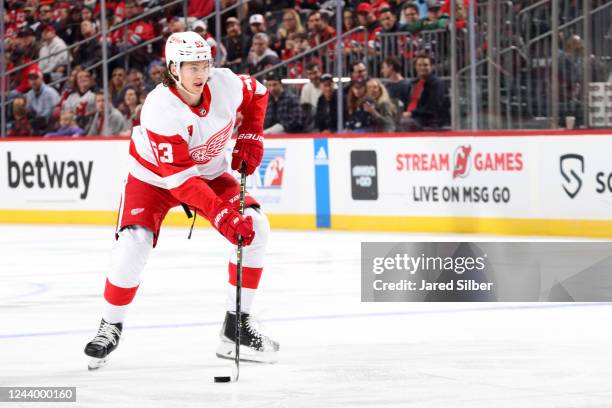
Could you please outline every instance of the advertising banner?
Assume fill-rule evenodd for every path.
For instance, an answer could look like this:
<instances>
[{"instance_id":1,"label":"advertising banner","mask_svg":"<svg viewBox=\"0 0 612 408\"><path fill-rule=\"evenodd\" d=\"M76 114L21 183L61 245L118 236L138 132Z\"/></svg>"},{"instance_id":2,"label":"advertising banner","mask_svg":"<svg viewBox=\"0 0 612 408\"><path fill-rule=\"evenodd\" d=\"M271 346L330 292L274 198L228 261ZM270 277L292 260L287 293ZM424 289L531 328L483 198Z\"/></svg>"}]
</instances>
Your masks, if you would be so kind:
<instances>
[{"instance_id":1,"label":"advertising banner","mask_svg":"<svg viewBox=\"0 0 612 408\"><path fill-rule=\"evenodd\" d=\"M612 148L612 137L592 136L537 137L480 137L422 138L330 139L330 150L334 158L330 162L331 171L332 213L338 215L421 216L434 217L484 217L507 218L612 220L612 163L609 159Z\"/></svg>"}]
</instances>

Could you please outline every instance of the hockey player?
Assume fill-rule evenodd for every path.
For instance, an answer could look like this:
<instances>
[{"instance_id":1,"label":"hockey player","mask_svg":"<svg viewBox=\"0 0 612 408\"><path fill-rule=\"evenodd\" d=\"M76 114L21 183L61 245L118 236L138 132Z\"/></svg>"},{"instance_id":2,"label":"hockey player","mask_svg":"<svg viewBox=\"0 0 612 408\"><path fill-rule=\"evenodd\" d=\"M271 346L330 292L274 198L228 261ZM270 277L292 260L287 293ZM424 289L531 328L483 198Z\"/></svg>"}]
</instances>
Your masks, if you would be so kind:
<instances>
[{"instance_id":1,"label":"hockey player","mask_svg":"<svg viewBox=\"0 0 612 408\"><path fill-rule=\"evenodd\" d=\"M140 126L134 128L129 149L131 163L119 210L116 234L117 242L112 254L112 261L104 292L105 303L98 333L85 347L85 354L92 357L89 367L94 370L104 364L109 353L118 346L127 309L137 291L145 264L158 239L161 224L169 209L184 203L209 220L214 228L233 244L237 244L239 235L243 237L242 310L241 359L273 363L277 359L279 344L261 333L252 322L249 310L263 270L263 259L269 231L268 221L254 198L247 194L244 216L238 213L240 184L227 171L227 162L224 153L239 112L242 116L230 165L235 171L245 162L247 174L253 174L263 157L263 124L268 95L266 88L250 76L238 76L226 68L213 68L210 46L195 31L171 34L165 45L167 69L164 81L147 96L142 109ZM233 359L235 346L236 251L229 260L229 281L227 296L227 310L221 333L221 341L217 351L217 357Z\"/></svg>"}]
</instances>

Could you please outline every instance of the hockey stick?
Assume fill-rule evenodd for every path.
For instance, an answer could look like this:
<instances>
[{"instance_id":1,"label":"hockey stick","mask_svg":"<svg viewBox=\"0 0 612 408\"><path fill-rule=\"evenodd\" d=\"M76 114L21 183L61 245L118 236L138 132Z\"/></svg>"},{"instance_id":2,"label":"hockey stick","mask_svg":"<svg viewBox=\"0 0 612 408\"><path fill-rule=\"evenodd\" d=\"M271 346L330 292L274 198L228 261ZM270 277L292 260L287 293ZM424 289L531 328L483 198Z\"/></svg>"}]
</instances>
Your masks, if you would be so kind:
<instances>
[{"instance_id":1,"label":"hockey stick","mask_svg":"<svg viewBox=\"0 0 612 408\"><path fill-rule=\"evenodd\" d=\"M240 346L241 336L241 300L242 278L242 269L243 237L239 235L237 249L237 265L236 288L236 328L235 369L236 369L234 381L238 381L239 377ZM240 206L239 211L241 215L244 215L245 199L246 173L246 163L242 161L241 167L240 196L239 194Z\"/></svg>"},{"instance_id":2,"label":"hockey stick","mask_svg":"<svg viewBox=\"0 0 612 408\"><path fill-rule=\"evenodd\" d=\"M238 235L237 255L236 294L236 313L235 336L235 354L234 358L235 362L234 372L232 377L224 376L214 376L214 383L223 383L233 381L238 381L239 377L240 346L241 338L241 300L242 276L243 237ZM242 161L241 168L241 175L239 201L240 205L239 210L240 214L244 216L245 200L246 172L246 163Z\"/></svg>"}]
</instances>

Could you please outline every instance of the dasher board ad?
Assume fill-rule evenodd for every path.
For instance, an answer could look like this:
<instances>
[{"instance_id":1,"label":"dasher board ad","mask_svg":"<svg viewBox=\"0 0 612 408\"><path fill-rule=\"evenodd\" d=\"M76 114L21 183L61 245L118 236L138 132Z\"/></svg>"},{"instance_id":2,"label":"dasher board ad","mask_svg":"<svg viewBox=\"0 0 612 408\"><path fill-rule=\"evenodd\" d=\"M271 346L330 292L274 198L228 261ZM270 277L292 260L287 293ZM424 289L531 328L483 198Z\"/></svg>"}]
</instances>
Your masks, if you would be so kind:
<instances>
[{"instance_id":1,"label":"dasher board ad","mask_svg":"<svg viewBox=\"0 0 612 408\"><path fill-rule=\"evenodd\" d=\"M597 302L612 301L612 242L494 242L437 242L419 243L361 242L361 302L520 302L529 301L552 302Z\"/></svg>"}]
</instances>

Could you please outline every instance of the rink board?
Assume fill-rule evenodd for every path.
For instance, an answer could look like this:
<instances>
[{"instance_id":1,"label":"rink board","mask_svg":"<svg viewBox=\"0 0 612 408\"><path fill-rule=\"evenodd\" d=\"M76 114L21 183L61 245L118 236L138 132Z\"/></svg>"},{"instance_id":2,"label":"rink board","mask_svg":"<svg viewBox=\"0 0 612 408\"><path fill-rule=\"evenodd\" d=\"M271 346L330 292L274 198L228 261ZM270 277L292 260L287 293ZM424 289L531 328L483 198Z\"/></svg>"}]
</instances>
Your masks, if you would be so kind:
<instances>
[{"instance_id":1,"label":"rink board","mask_svg":"<svg viewBox=\"0 0 612 408\"><path fill-rule=\"evenodd\" d=\"M346 230L541 235L612 237L612 135L604 131L546 131L544 132L502 132L377 135L297 135L290 138L269 136L262 165L248 180L248 189L262 204L274 227L302 229L326 228ZM0 223L115 224L116 211L128 165L128 140L121 138L62 139L5 139L0 141ZM177 208L168 215L164 225L187 226L190 221Z\"/></svg>"}]
</instances>

